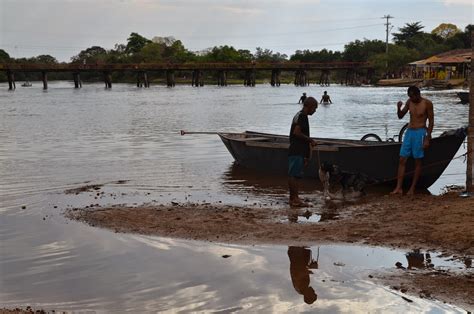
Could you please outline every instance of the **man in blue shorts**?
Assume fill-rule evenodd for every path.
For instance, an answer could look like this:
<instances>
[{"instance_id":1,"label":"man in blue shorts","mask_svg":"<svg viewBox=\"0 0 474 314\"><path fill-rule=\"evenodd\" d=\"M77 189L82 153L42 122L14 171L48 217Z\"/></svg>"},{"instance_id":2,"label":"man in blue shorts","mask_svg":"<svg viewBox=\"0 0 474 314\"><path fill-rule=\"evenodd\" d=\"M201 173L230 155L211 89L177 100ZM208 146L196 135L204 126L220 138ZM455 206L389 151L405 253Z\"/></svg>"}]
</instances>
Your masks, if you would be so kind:
<instances>
[{"instance_id":1,"label":"man in blue shorts","mask_svg":"<svg viewBox=\"0 0 474 314\"><path fill-rule=\"evenodd\" d=\"M403 104L400 100L397 104L397 114L400 120L405 116L407 112L410 112L410 119L408 128L405 133L400 151L400 155L397 179L397 186L390 194L403 194L402 188L407 159L412 156L415 160L415 169L411 186L406 194L413 195L415 191L416 185L421 174L422 166L422 160L424 157L424 150L428 148L430 143L432 130L434 125L434 120L433 105L431 101L425 98L421 97L420 90L415 86L410 86L407 91L409 98L403 108L401 108ZM428 126L425 125L428 120Z\"/></svg>"},{"instance_id":2,"label":"man in blue shorts","mask_svg":"<svg viewBox=\"0 0 474 314\"><path fill-rule=\"evenodd\" d=\"M290 194L289 199L290 206L303 207L308 205L301 200L298 195L298 179L303 178L303 170L305 166L307 166L310 155L310 145L315 146L316 142L310 138L310 131L308 119L308 115L313 115L319 105L314 97L307 97L303 103L303 108L293 118L290 130L290 144L288 157L289 163L288 171L289 181L288 180Z\"/></svg>"}]
</instances>

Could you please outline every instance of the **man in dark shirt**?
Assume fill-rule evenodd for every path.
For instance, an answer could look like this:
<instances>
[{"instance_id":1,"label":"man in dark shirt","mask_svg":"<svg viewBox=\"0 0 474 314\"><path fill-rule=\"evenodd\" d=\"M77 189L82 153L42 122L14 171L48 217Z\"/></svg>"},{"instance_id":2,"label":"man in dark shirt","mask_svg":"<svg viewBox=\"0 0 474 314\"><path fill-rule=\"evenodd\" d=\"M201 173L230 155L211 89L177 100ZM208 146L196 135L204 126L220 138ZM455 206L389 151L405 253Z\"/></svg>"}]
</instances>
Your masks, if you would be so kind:
<instances>
[{"instance_id":1,"label":"man in dark shirt","mask_svg":"<svg viewBox=\"0 0 474 314\"><path fill-rule=\"evenodd\" d=\"M290 197L289 198L290 207L291 206L303 207L308 205L301 200L298 195L298 179L303 178L303 168L307 166L310 155L311 146L316 145L316 142L310 138L310 131L308 119L308 115L312 115L316 110L318 106L316 99L312 97L309 97L304 101L302 110L297 113L294 117L291 126L289 139L290 137L289 158L289 166L288 170L289 182L288 180Z\"/></svg>"},{"instance_id":2,"label":"man in dark shirt","mask_svg":"<svg viewBox=\"0 0 474 314\"><path fill-rule=\"evenodd\" d=\"M312 258L311 250L305 247L290 246L288 249L288 254L290 261L290 274L294 289L300 294L304 296L304 302L308 304L312 304L316 301L318 296L315 291L310 285L310 274L314 274L310 269L318 269L318 260L314 261Z\"/></svg>"}]
</instances>

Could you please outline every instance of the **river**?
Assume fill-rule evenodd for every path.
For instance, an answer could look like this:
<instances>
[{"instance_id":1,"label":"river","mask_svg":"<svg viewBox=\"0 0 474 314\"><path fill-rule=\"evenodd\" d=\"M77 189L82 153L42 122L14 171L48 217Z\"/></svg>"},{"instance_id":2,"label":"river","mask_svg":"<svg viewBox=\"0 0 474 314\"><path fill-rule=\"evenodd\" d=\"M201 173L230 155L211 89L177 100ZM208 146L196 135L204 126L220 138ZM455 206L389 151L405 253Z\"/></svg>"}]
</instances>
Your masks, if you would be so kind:
<instances>
[{"instance_id":1,"label":"river","mask_svg":"<svg viewBox=\"0 0 474 314\"><path fill-rule=\"evenodd\" d=\"M0 121L1 217L0 306L10 307L31 305L37 308L73 311L90 310L99 312L176 311L295 311L314 310L348 312L354 309L395 312L401 310L431 309L435 311L459 311L453 307L436 302L419 299L409 305L394 292L366 280L369 271L393 267L395 262L405 259L404 253L381 248L349 246L322 246L320 268L311 279L319 298L311 308L295 290L290 277L288 248L280 246L243 246L206 243L115 233L68 220L61 214L68 208L96 203L100 205L184 202L216 202L228 204L244 204L248 202L287 201L285 178L273 184L260 176L236 169L232 158L216 135L180 135L179 131L239 131L250 130L287 135L291 119L301 106L296 103L303 92L319 98L326 89L334 104L320 107L310 119L312 136L358 139L366 133L377 133L384 139L396 135L407 119L399 120L396 116L396 101L407 99L406 88L319 86L300 87L259 85L253 88L240 86L194 88L189 86L138 88L128 84L115 84L111 90L105 90L102 84L84 84L82 89L75 90L71 82L49 82L49 90L43 92L41 82L33 82L33 87L19 87L13 92L7 91L7 84L0 84ZM467 125L468 106L459 104L455 92L423 90L421 94L433 101L435 114L434 137L446 130ZM453 161L442 176L429 190L434 194L441 193L444 186L465 183L466 164L461 157ZM111 197L92 199L87 195L69 195L63 191L89 184L101 184ZM464 145L456 155L466 152ZM448 263L440 258L436 264Z\"/></svg>"}]
</instances>

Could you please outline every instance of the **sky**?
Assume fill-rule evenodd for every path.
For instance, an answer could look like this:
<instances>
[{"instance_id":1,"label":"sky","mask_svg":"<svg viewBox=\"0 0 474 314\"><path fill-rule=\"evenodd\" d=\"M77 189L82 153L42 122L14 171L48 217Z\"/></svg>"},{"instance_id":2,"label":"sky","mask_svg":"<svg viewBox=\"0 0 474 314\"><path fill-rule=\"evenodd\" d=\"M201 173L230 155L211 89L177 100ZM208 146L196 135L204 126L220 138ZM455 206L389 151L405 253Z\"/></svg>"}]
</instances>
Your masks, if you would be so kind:
<instances>
[{"instance_id":1,"label":"sky","mask_svg":"<svg viewBox=\"0 0 474 314\"><path fill-rule=\"evenodd\" d=\"M147 38L171 36L182 41L185 47L193 52L216 46L230 45L238 49L247 49L254 53L256 46L291 56L298 49L343 51L344 45L357 39L377 39L385 41L386 29L384 15L390 15L391 33L396 32L407 23L421 22L425 32L429 32L442 23L453 23L463 31L466 25L474 23L473 0L311 0L0 0L0 47L12 57L30 57L46 54L51 55L60 61L69 62L71 57L92 46L99 46L110 50L117 44L125 44L130 33L135 32Z\"/></svg>"}]
</instances>

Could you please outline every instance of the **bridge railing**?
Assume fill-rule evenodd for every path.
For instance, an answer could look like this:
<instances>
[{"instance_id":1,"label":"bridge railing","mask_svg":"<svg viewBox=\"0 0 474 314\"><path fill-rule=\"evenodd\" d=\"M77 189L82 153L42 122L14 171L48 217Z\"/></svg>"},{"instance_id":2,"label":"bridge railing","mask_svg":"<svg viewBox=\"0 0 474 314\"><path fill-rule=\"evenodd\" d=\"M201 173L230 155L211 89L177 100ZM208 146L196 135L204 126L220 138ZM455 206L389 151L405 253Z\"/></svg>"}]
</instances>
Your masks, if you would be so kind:
<instances>
[{"instance_id":1,"label":"bridge railing","mask_svg":"<svg viewBox=\"0 0 474 314\"><path fill-rule=\"evenodd\" d=\"M294 70L303 69L307 70L316 69L342 69L365 68L371 68L370 62L299 62L286 61L288 62L212 62L174 63L170 62L154 63L115 64L101 63L99 62L91 64L68 63L50 64L11 63L6 63L0 64L0 71L39 72L43 71L50 72L66 72L89 71L149 71L172 70L271 70L275 69L288 70Z\"/></svg>"}]
</instances>

